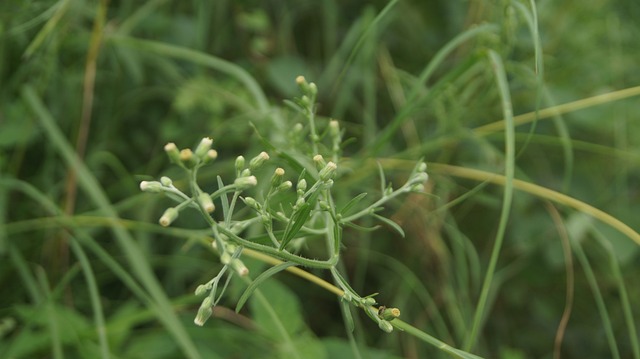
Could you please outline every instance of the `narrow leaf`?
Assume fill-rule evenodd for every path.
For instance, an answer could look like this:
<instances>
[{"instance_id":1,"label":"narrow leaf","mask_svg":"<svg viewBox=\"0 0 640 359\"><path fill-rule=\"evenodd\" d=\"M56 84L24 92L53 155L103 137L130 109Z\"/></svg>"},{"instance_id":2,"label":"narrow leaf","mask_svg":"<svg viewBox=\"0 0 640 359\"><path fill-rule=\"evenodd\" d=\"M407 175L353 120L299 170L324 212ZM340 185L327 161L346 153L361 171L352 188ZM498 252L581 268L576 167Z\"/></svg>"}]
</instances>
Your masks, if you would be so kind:
<instances>
[{"instance_id":1,"label":"narrow leaf","mask_svg":"<svg viewBox=\"0 0 640 359\"><path fill-rule=\"evenodd\" d=\"M348 302L344 300L340 300L341 307L344 321L345 321L345 325L349 333L353 333L355 328L353 317L352 315L350 306Z\"/></svg>"},{"instance_id":2,"label":"narrow leaf","mask_svg":"<svg viewBox=\"0 0 640 359\"><path fill-rule=\"evenodd\" d=\"M378 229L380 226L377 225L372 227L366 227L358 225L352 222L347 222L343 224L345 225L355 229L359 231L366 232L372 232Z\"/></svg>"},{"instance_id":3,"label":"narrow leaf","mask_svg":"<svg viewBox=\"0 0 640 359\"><path fill-rule=\"evenodd\" d=\"M220 197L221 202L223 211L223 217L227 219L227 214L229 210L229 204L228 199L226 193L222 193ZM220 176L217 176L218 187L223 189L224 185L224 184Z\"/></svg>"},{"instance_id":4,"label":"narrow leaf","mask_svg":"<svg viewBox=\"0 0 640 359\"><path fill-rule=\"evenodd\" d=\"M237 303L235 311L238 312L240 311L248 299L258 287L260 285L269 278L274 275L284 270L289 267L298 265L293 262L285 262L274 266L263 272L253 280L241 296Z\"/></svg>"},{"instance_id":5,"label":"narrow leaf","mask_svg":"<svg viewBox=\"0 0 640 359\"><path fill-rule=\"evenodd\" d=\"M282 238L280 245L279 250L283 250L286 246L300 230L309 217L310 213L312 209L310 202L306 202L299 208L294 212L291 218L285 229L285 232Z\"/></svg>"},{"instance_id":6,"label":"narrow leaf","mask_svg":"<svg viewBox=\"0 0 640 359\"><path fill-rule=\"evenodd\" d=\"M384 174L383 169L380 163L378 162L377 161L378 171L379 171L380 183L381 193L385 193L386 185L386 179Z\"/></svg>"},{"instance_id":7,"label":"narrow leaf","mask_svg":"<svg viewBox=\"0 0 640 359\"><path fill-rule=\"evenodd\" d=\"M338 256L340 249L340 245L342 242L342 229L339 223L334 219L334 229L333 233L334 239L333 237L334 243L334 254Z\"/></svg>"},{"instance_id":8,"label":"narrow leaf","mask_svg":"<svg viewBox=\"0 0 640 359\"><path fill-rule=\"evenodd\" d=\"M350 200L343 208L337 212L343 215L344 215L350 210L364 198L367 194L368 193L360 193L360 194Z\"/></svg>"},{"instance_id":9,"label":"narrow leaf","mask_svg":"<svg viewBox=\"0 0 640 359\"><path fill-rule=\"evenodd\" d=\"M391 220L382 216L373 213L372 216L385 223L394 229L404 238L405 234L403 230L398 224Z\"/></svg>"}]
</instances>

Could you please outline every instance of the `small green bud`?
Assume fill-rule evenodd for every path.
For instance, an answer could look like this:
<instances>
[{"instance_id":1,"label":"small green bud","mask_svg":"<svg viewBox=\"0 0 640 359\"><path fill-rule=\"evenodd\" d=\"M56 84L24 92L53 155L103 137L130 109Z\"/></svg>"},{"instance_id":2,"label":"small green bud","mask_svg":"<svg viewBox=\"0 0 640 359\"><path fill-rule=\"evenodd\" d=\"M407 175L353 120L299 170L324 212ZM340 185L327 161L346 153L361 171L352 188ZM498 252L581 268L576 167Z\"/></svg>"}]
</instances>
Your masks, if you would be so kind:
<instances>
[{"instance_id":1,"label":"small green bud","mask_svg":"<svg viewBox=\"0 0 640 359\"><path fill-rule=\"evenodd\" d=\"M322 155L318 154L313 157L313 160L316 164L316 168L319 170L325 167L326 167L327 164Z\"/></svg>"},{"instance_id":2,"label":"small green bud","mask_svg":"<svg viewBox=\"0 0 640 359\"><path fill-rule=\"evenodd\" d=\"M410 180L411 183L423 183L427 181L429 177L427 173L425 172L419 172L415 174L414 174L412 178Z\"/></svg>"},{"instance_id":3,"label":"small green bud","mask_svg":"<svg viewBox=\"0 0 640 359\"><path fill-rule=\"evenodd\" d=\"M272 187L276 187L280 185L282 182L283 177L285 173L285 170L279 167L277 168L276 168L273 175L271 179L271 185Z\"/></svg>"},{"instance_id":4,"label":"small green bud","mask_svg":"<svg viewBox=\"0 0 640 359\"><path fill-rule=\"evenodd\" d=\"M194 155L191 149L187 148L182 150L181 150L179 154L180 161L185 167L190 169L194 167L197 163L197 159Z\"/></svg>"},{"instance_id":5,"label":"small green bud","mask_svg":"<svg viewBox=\"0 0 640 359\"><path fill-rule=\"evenodd\" d=\"M307 187L307 183L305 179L304 178L300 180L297 185L297 191L302 191L303 195L305 190L306 192Z\"/></svg>"},{"instance_id":6,"label":"small green bud","mask_svg":"<svg viewBox=\"0 0 640 359\"><path fill-rule=\"evenodd\" d=\"M249 166L250 170L254 170L258 168L264 164L270 157L267 153L263 151L258 155L252 159L251 160Z\"/></svg>"},{"instance_id":7,"label":"small green bud","mask_svg":"<svg viewBox=\"0 0 640 359\"><path fill-rule=\"evenodd\" d=\"M386 332L386 333L390 333L393 331L393 327L390 322L389 322L385 320L380 320L378 323L380 329Z\"/></svg>"},{"instance_id":8,"label":"small green bud","mask_svg":"<svg viewBox=\"0 0 640 359\"><path fill-rule=\"evenodd\" d=\"M311 105L311 101L309 97L307 95L303 95L300 100L301 105L306 108L307 108Z\"/></svg>"},{"instance_id":9,"label":"small green bud","mask_svg":"<svg viewBox=\"0 0 640 359\"><path fill-rule=\"evenodd\" d=\"M211 148L213 141L210 137L206 137L202 139L198 145L195 150L195 155L201 159L204 159L207 155L207 153Z\"/></svg>"},{"instance_id":10,"label":"small green bud","mask_svg":"<svg viewBox=\"0 0 640 359\"><path fill-rule=\"evenodd\" d=\"M162 192L165 190L161 183L157 181L141 181L140 184L140 189L145 192L156 193Z\"/></svg>"},{"instance_id":11,"label":"small green bud","mask_svg":"<svg viewBox=\"0 0 640 359\"><path fill-rule=\"evenodd\" d=\"M317 94L317 90L318 92L317 85L315 83L311 82L311 84L310 82L308 88L310 95L312 95L314 98Z\"/></svg>"},{"instance_id":12,"label":"small green bud","mask_svg":"<svg viewBox=\"0 0 640 359\"><path fill-rule=\"evenodd\" d=\"M164 149L168 156L171 162L175 163L177 164L181 162L180 159L180 152L175 143L171 142L167 143L164 147Z\"/></svg>"},{"instance_id":13,"label":"small green bud","mask_svg":"<svg viewBox=\"0 0 640 359\"><path fill-rule=\"evenodd\" d=\"M198 296L205 294L208 290L209 289L206 285L202 285L202 284L198 286L195 291L195 295Z\"/></svg>"},{"instance_id":14,"label":"small green bud","mask_svg":"<svg viewBox=\"0 0 640 359\"><path fill-rule=\"evenodd\" d=\"M212 301L211 299L208 295L203 301L194 320L194 323L199 326L203 326L204 324L209 318L212 314L213 313L212 308Z\"/></svg>"},{"instance_id":15,"label":"small green bud","mask_svg":"<svg viewBox=\"0 0 640 359\"><path fill-rule=\"evenodd\" d=\"M160 225L164 227L168 226L174 221L178 218L179 212L175 207L171 207L165 210L165 211L159 220Z\"/></svg>"},{"instance_id":16,"label":"small green bud","mask_svg":"<svg viewBox=\"0 0 640 359\"><path fill-rule=\"evenodd\" d=\"M390 185L386 187L383 194L385 197L391 195L393 193L393 189L391 185Z\"/></svg>"},{"instance_id":17,"label":"small green bud","mask_svg":"<svg viewBox=\"0 0 640 359\"><path fill-rule=\"evenodd\" d=\"M419 172L426 172L427 168L427 164L423 162L419 164L417 170Z\"/></svg>"},{"instance_id":18,"label":"small green bud","mask_svg":"<svg viewBox=\"0 0 640 359\"><path fill-rule=\"evenodd\" d=\"M202 192L198 197L198 201L200 205L207 213L211 213L215 210L215 206L209 194L205 192Z\"/></svg>"},{"instance_id":19,"label":"small green bud","mask_svg":"<svg viewBox=\"0 0 640 359\"><path fill-rule=\"evenodd\" d=\"M328 202L324 201L319 201L319 205L321 210L325 211L329 211L331 208Z\"/></svg>"},{"instance_id":20,"label":"small green bud","mask_svg":"<svg viewBox=\"0 0 640 359\"><path fill-rule=\"evenodd\" d=\"M303 205L305 204L305 199L303 197L299 197L301 198L298 198L294 206L294 210L299 208Z\"/></svg>"},{"instance_id":21,"label":"small green bud","mask_svg":"<svg viewBox=\"0 0 640 359\"><path fill-rule=\"evenodd\" d=\"M238 156L235 161L235 168L237 173L239 173L244 169L245 163L245 158L242 156Z\"/></svg>"},{"instance_id":22,"label":"small green bud","mask_svg":"<svg viewBox=\"0 0 640 359\"><path fill-rule=\"evenodd\" d=\"M340 131L339 122L336 120L331 120L329 123L329 129L330 135L334 138L338 138L340 135Z\"/></svg>"},{"instance_id":23,"label":"small green bud","mask_svg":"<svg viewBox=\"0 0 640 359\"><path fill-rule=\"evenodd\" d=\"M292 182L290 181L285 181L278 186L277 190L280 191L284 191L288 190L292 188Z\"/></svg>"},{"instance_id":24,"label":"small green bud","mask_svg":"<svg viewBox=\"0 0 640 359\"><path fill-rule=\"evenodd\" d=\"M241 171L240 177L247 177L251 176L251 170L247 168L247 169L242 170L242 173Z\"/></svg>"},{"instance_id":25,"label":"small green bud","mask_svg":"<svg viewBox=\"0 0 640 359\"><path fill-rule=\"evenodd\" d=\"M172 181L169 177L163 176L160 180L161 184L166 187L171 187L172 185Z\"/></svg>"},{"instance_id":26,"label":"small green bud","mask_svg":"<svg viewBox=\"0 0 640 359\"><path fill-rule=\"evenodd\" d=\"M321 180L326 181L332 178L335 174L337 167L336 163L329 161L326 165L319 173L319 176Z\"/></svg>"},{"instance_id":27,"label":"small green bud","mask_svg":"<svg viewBox=\"0 0 640 359\"><path fill-rule=\"evenodd\" d=\"M302 131L304 127L301 123L296 123L293 127L293 131L294 133L298 133Z\"/></svg>"},{"instance_id":28,"label":"small green bud","mask_svg":"<svg viewBox=\"0 0 640 359\"><path fill-rule=\"evenodd\" d=\"M387 308L383 306L381 306L378 312L378 316L382 319L388 321L390 321L399 317L400 317L400 310L397 308Z\"/></svg>"},{"instance_id":29,"label":"small green bud","mask_svg":"<svg viewBox=\"0 0 640 359\"><path fill-rule=\"evenodd\" d=\"M207 150L207 155L205 159L205 161L209 161L214 160L217 158L218 154L216 150L212 149L211 148L208 152Z\"/></svg>"},{"instance_id":30,"label":"small green bud","mask_svg":"<svg viewBox=\"0 0 640 359\"><path fill-rule=\"evenodd\" d=\"M375 299L372 297L365 297L364 300L363 304L367 306L372 306L377 304Z\"/></svg>"},{"instance_id":31,"label":"small green bud","mask_svg":"<svg viewBox=\"0 0 640 359\"><path fill-rule=\"evenodd\" d=\"M227 251L225 251L221 253L220 258L221 263L226 265L230 263L232 258L231 254Z\"/></svg>"},{"instance_id":32,"label":"small green bud","mask_svg":"<svg viewBox=\"0 0 640 359\"><path fill-rule=\"evenodd\" d=\"M300 75L298 76L297 76L295 80L298 85L301 86L305 85L306 84L306 80L304 76Z\"/></svg>"},{"instance_id":33,"label":"small green bud","mask_svg":"<svg viewBox=\"0 0 640 359\"><path fill-rule=\"evenodd\" d=\"M234 184L237 188L241 190L256 186L257 184L257 180L255 176L249 176L247 177L241 177L237 178L234 182Z\"/></svg>"},{"instance_id":34,"label":"small green bud","mask_svg":"<svg viewBox=\"0 0 640 359\"><path fill-rule=\"evenodd\" d=\"M246 276L249 274L249 270L244 264L241 260L236 258L237 259L232 260L231 265L231 267L235 270L238 275L242 276Z\"/></svg>"},{"instance_id":35,"label":"small green bud","mask_svg":"<svg viewBox=\"0 0 640 359\"><path fill-rule=\"evenodd\" d=\"M331 179L329 179L325 181L322 186L323 189L328 189L332 187L334 183L335 182Z\"/></svg>"},{"instance_id":36,"label":"small green bud","mask_svg":"<svg viewBox=\"0 0 640 359\"><path fill-rule=\"evenodd\" d=\"M254 198L250 197L246 197L243 199L246 205L258 211L259 211L261 207L260 205Z\"/></svg>"},{"instance_id":37,"label":"small green bud","mask_svg":"<svg viewBox=\"0 0 640 359\"><path fill-rule=\"evenodd\" d=\"M421 183L417 183L419 184L415 184L410 187L410 191L414 192L418 192L419 193L424 192L425 186Z\"/></svg>"}]
</instances>

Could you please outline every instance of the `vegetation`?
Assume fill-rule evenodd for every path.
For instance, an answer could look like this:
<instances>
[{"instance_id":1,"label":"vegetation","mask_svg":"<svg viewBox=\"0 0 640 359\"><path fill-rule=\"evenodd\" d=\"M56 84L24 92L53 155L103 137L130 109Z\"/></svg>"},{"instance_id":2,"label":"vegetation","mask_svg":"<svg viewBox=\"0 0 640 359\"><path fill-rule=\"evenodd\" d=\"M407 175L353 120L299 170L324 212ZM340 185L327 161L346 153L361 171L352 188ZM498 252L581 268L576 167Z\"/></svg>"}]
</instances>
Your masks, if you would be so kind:
<instances>
[{"instance_id":1,"label":"vegetation","mask_svg":"<svg viewBox=\"0 0 640 359\"><path fill-rule=\"evenodd\" d=\"M635 118L640 111L639 29L640 4L633 0L567 1L250 1L22 1L0 2L0 358L504 358L640 358L637 305L640 301L638 281L640 128Z\"/></svg>"}]
</instances>

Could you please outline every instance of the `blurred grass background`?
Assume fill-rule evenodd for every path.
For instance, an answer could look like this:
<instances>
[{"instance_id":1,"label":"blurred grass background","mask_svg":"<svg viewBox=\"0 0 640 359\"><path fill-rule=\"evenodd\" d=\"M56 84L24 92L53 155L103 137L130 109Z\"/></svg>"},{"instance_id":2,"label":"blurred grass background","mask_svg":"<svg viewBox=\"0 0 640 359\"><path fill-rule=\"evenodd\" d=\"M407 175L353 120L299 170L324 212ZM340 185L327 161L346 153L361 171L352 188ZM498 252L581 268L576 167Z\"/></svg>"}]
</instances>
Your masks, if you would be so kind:
<instances>
[{"instance_id":1,"label":"blurred grass background","mask_svg":"<svg viewBox=\"0 0 640 359\"><path fill-rule=\"evenodd\" d=\"M178 173L167 161L161 147L169 141L187 147L211 135L221 159L205 176L231 177L235 155L260 153L263 147L250 123L271 140L282 139L295 117L283 109L282 100L297 95L294 78L301 74L318 84L320 119L336 118L354 140L345 150L350 171L340 181L338 200L378 189L376 159L395 183L402 183L410 168L420 157L432 164L427 196L413 195L386 208L385 213L405 229L405 240L388 227L371 233L349 232L343 261L355 289L363 294L379 292L378 301L402 309L402 319L452 346L466 347L481 289L499 230L504 186L457 176L439 163L503 174L510 166L518 179L552 189L602 209L636 230L640 229L640 122L639 115L640 3L634 0L560 1L248 1L47 1L1 1L0 7L0 358L263 358L268 357L341 358L354 357L335 296L289 274L278 275L239 316L232 309L245 284L233 283L215 316L203 329L191 324L199 303L192 290L218 273L219 261L198 239L207 234L197 216L182 216L171 229L155 225L168 201L139 193L138 181ZM638 358L637 305L640 301L638 243L608 226L573 209L515 190L479 339L470 352L489 358ZM364 319L353 334L364 358L437 358L449 356L399 331L386 335ZM504 118L504 99L496 83L495 54L502 62L515 116L583 99L586 106L514 127L515 161L508 160L504 124L483 132L478 128ZM279 335L265 309L266 302L280 315L290 339ZM626 99L589 100L594 96L632 88ZM249 263L254 274L265 264Z\"/></svg>"}]
</instances>

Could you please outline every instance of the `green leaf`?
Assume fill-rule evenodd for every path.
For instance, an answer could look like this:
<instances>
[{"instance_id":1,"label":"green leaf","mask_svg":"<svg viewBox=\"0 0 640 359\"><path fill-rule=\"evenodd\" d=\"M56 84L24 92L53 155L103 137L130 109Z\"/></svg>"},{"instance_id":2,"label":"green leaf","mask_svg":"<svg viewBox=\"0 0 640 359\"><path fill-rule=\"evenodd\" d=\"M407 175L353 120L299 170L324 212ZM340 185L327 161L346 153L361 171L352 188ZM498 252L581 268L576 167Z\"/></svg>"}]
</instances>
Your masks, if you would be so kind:
<instances>
[{"instance_id":1,"label":"green leaf","mask_svg":"<svg viewBox=\"0 0 640 359\"><path fill-rule=\"evenodd\" d=\"M338 256L340 249L340 245L342 241L342 228L335 218L332 215L332 218L334 222L334 230L333 234L334 238L334 254Z\"/></svg>"},{"instance_id":2,"label":"green leaf","mask_svg":"<svg viewBox=\"0 0 640 359\"><path fill-rule=\"evenodd\" d=\"M297 264L293 262L285 262L269 268L256 277L246 289L239 299L235 309L237 313L240 311L248 299L258 287L265 281L272 276L288 268Z\"/></svg>"},{"instance_id":3,"label":"green leaf","mask_svg":"<svg viewBox=\"0 0 640 359\"><path fill-rule=\"evenodd\" d=\"M352 222L345 222L344 225L348 226L357 230L357 231L368 232L372 232L378 229L380 226L377 225L372 227L366 227L358 225Z\"/></svg>"},{"instance_id":4,"label":"green leaf","mask_svg":"<svg viewBox=\"0 0 640 359\"><path fill-rule=\"evenodd\" d=\"M405 234L403 230L398 224L391 220L382 216L372 213L372 216L383 222L388 225L394 229L404 238Z\"/></svg>"},{"instance_id":5,"label":"green leaf","mask_svg":"<svg viewBox=\"0 0 640 359\"><path fill-rule=\"evenodd\" d=\"M381 165L378 161L377 163L380 180L381 193L385 194L386 184L386 179Z\"/></svg>"},{"instance_id":6,"label":"green leaf","mask_svg":"<svg viewBox=\"0 0 640 359\"><path fill-rule=\"evenodd\" d=\"M348 332L353 333L355 328L353 317L351 311L350 305L347 301L343 300L340 300L341 308L346 327L348 331Z\"/></svg>"},{"instance_id":7,"label":"green leaf","mask_svg":"<svg viewBox=\"0 0 640 359\"><path fill-rule=\"evenodd\" d=\"M220 197L221 202L223 211L223 217L226 218L229 210L229 204L227 196L224 192ZM224 184L220 176L217 176L218 187L223 189L224 185Z\"/></svg>"},{"instance_id":8,"label":"green leaf","mask_svg":"<svg viewBox=\"0 0 640 359\"><path fill-rule=\"evenodd\" d=\"M363 192L358 195L350 200L343 208L338 211L340 214L344 215L350 210L366 196L368 194Z\"/></svg>"},{"instance_id":9,"label":"green leaf","mask_svg":"<svg viewBox=\"0 0 640 359\"><path fill-rule=\"evenodd\" d=\"M312 207L310 202L306 202L295 211L292 216L285 229L285 232L282 238L280 245L279 250L283 250L286 246L300 230L309 217Z\"/></svg>"}]
</instances>

